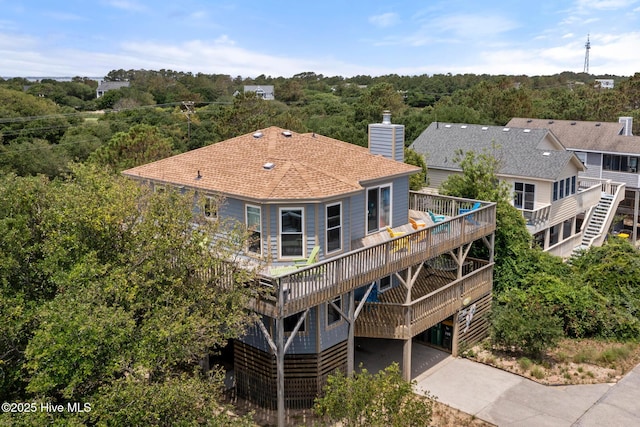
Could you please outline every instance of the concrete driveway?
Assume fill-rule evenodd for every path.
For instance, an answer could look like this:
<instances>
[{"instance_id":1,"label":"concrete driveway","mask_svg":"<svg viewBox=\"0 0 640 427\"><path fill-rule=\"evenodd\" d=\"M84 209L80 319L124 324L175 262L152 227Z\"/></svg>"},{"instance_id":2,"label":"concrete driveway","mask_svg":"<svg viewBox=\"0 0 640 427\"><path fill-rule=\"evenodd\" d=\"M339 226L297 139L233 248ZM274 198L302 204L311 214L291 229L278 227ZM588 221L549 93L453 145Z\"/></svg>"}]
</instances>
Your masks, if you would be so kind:
<instances>
[{"instance_id":1,"label":"concrete driveway","mask_svg":"<svg viewBox=\"0 0 640 427\"><path fill-rule=\"evenodd\" d=\"M549 426L612 427L640 426L640 365L615 384L578 385L566 386L546 386L510 373L462 358L453 358L449 354L414 342L412 358L412 377L417 383L418 391L427 390L441 402L498 426L539 427ZM376 372L394 361L402 362L402 345L401 341L358 339L356 351L356 364L360 363L371 372Z\"/></svg>"}]
</instances>

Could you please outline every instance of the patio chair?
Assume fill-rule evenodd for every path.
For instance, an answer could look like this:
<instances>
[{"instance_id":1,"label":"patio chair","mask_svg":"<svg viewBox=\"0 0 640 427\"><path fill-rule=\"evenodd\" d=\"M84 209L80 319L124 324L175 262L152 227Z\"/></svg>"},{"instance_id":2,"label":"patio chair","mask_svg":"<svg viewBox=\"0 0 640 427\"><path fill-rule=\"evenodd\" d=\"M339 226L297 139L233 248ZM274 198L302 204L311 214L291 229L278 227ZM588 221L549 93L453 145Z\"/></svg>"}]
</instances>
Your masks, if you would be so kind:
<instances>
[{"instance_id":1,"label":"patio chair","mask_svg":"<svg viewBox=\"0 0 640 427\"><path fill-rule=\"evenodd\" d=\"M420 220L416 220L412 218L409 218L409 221L411 225L414 230L418 230L421 228L427 227L425 226L427 225L424 221Z\"/></svg>"},{"instance_id":2,"label":"patio chair","mask_svg":"<svg viewBox=\"0 0 640 427\"><path fill-rule=\"evenodd\" d=\"M394 242L394 247L393 252L396 252L400 250L405 249L409 250L410 249L409 244L410 244L408 239L398 239L400 240ZM405 236L406 232L393 231L388 225L386 229L392 239L398 237Z\"/></svg>"},{"instance_id":3,"label":"patio chair","mask_svg":"<svg viewBox=\"0 0 640 427\"><path fill-rule=\"evenodd\" d=\"M444 221L447 218L443 215L437 215L433 213L429 210L428 212L434 224L437 224ZM449 230L449 223L446 223L434 228L434 232L437 233L447 230Z\"/></svg>"},{"instance_id":4,"label":"patio chair","mask_svg":"<svg viewBox=\"0 0 640 427\"><path fill-rule=\"evenodd\" d=\"M459 215L468 213L478 209L482 206L480 202L475 202L471 208L460 208L458 211ZM478 225L478 222L473 219L473 214L465 216L465 220L469 222L474 225Z\"/></svg>"},{"instance_id":5,"label":"patio chair","mask_svg":"<svg viewBox=\"0 0 640 427\"><path fill-rule=\"evenodd\" d=\"M270 267L269 271L272 276L279 276L294 272L298 270L298 269L299 268L294 265L284 265L286 266L282 266Z\"/></svg>"},{"instance_id":6,"label":"patio chair","mask_svg":"<svg viewBox=\"0 0 640 427\"><path fill-rule=\"evenodd\" d=\"M295 259L294 262L294 266L297 268L301 268L309 266L317 262L318 260L318 256L320 248L319 246L314 246L314 247L311 252L307 258L303 258Z\"/></svg>"}]
</instances>

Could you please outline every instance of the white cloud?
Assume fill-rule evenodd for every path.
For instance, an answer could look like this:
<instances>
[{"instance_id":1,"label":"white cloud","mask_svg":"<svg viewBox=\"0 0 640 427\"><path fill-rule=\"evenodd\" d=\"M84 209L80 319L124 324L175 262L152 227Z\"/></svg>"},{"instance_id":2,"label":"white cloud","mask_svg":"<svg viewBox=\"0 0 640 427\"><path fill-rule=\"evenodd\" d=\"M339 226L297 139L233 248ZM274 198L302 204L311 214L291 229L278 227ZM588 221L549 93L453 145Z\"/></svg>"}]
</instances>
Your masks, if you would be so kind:
<instances>
[{"instance_id":1,"label":"white cloud","mask_svg":"<svg viewBox=\"0 0 640 427\"><path fill-rule=\"evenodd\" d=\"M428 24L434 29L451 34L457 37L476 39L500 34L517 28L518 24L507 18L497 15L471 15L462 14L439 17Z\"/></svg>"},{"instance_id":2,"label":"white cloud","mask_svg":"<svg viewBox=\"0 0 640 427\"><path fill-rule=\"evenodd\" d=\"M146 10L147 8L143 5L135 1L127 0L105 0L103 3L115 8L135 12L141 12Z\"/></svg>"},{"instance_id":3,"label":"white cloud","mask_svg":"<svg viewBox=\"0 0 640 427\"><path fill-rule=\"evenodd\" d=\"M383 13L385 14L377 15L369 17L369 22L375 26L382 28L390 27L395 25L400 22L399 16L395 13Z\"/></svg>"},{"instance_id":4,"label":"white cloud","mask_svg":"<svg viewBox=\"0 0 640 427\"><path fill-rule=\"evenodd\" d=\"M76 14L71 13L57 12L48 12L45 14L55 20L62 21L80 21L85 19L81 16Z\"/></svg>"},{"instance_id":5,"label":"white cloud","mask_svg":"<svg viewBox=\"0 0 640 427\"><path fill-rule=\"evenodd\" d=\"M577 0L576 3L579 9L586 10L592 9L593 10L610 10L627 9L629 8L638 2L638 0Z\"/></svg>"}]
</instances>

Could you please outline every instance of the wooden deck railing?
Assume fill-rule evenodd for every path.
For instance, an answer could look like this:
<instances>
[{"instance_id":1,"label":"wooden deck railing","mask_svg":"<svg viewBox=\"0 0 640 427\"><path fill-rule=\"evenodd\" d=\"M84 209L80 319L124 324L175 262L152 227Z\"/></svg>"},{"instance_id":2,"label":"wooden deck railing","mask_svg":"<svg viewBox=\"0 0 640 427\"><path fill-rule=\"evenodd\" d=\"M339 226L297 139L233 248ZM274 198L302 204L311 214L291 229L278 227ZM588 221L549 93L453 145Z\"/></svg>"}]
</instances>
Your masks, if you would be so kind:
<instances>
[{"instance_id":1,"label":"wooden deck railing","mask_svg":"<svg viewBox=\"0 0 640 427\"><path fill-rule=\"evenodd\" d=\"M493 264L488 263L474 270L469 274L415 300L409 304L385 302L366 303L356 321L355 335L361 337L401 339L407 339L416 335L452 315L465 306L465 301L472 301L491 292L493 276ZM406 319L411 319L408 327Z\"/></svg>"},{"instance_id":2,"label":"wooden deck railing","mask_svg":"<svg viewBox=\"0 0 640 427\"><path fill-rule=\"evenodd\" d=\"M411 266L415 265L491 234L495 229L495 203L487 203L471 213L458 215L459 208L469 208L474 204L473 200L411 192L410 197L410 209L425 212L429 210L436 214L443 214L451 217L445 221L388 241L356 250L277 277L264 275L260 278L260 282L273 288L272 298L264 298L255 301L252 308L259 312L273 317L290 315L319 304L333 299L354 289Z\"/></svg>"}]
</instances>

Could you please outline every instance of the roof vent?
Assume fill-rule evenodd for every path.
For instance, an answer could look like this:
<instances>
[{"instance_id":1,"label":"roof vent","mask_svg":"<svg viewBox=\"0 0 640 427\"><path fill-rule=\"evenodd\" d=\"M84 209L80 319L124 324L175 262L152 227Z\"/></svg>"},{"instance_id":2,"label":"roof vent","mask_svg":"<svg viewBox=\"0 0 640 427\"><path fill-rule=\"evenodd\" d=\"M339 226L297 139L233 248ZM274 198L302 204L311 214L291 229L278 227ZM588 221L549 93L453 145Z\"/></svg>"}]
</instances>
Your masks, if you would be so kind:
<instances>
[{"instance_id":1,"label":"roof vent","mask_svg":"<svg viewBox=\"0 0 640 427\"><path fill-rule=\"evenodd\" d=\"M271 162L270 162L263 164L263 169L266 170L272 170L275 166L275 164Z\"/></svg>"},{"instance_id":2,"label":"roof vent","mask_svg":"<svg viewBox=\"0 0 640 427\"><path fill-rule=\"evenodd\" d=\"M550 156L550 152L543 152L542 155L545 156Z\"/></svg>"},{"instance_id":3,"label":"roof vent","mask_svg":"<svg viewBox=\"0 0 640 427\"><path fill-rule=\"evenodd\" d=\"M554 122L554 120L550 120L549 119L548 124L553 124Z\"/></svg>"},{"instance_id":4,"label":"roof vent","mask_svg":"<svg viewBox=\"0 0 640 427\"><path fill-rule=\"evenodd\" d=\"M256 131L253 135L254 138L261 138L263 135L263 133L259 131L257 133Z\"/></svg>"},{"instance_id":5,"label":"roof vent","mask_svg":"<svg viewBox=\"0 0 640 427\"><path fill-rule=\"evenodd\" d=\"M576 122L574 121L570 123L572 124L570 125L576 125Z\"/></svg>"},{"instance_id":6,"label":"roof vent","mask_svg":"<svg viewBox=\"0 0 640 427\"><path fill-rule=\"evenodd\" d=\"M446 124L445 127L445 128L449 128L452 126L450 124Z\"/></svg>"},{"instance_id":7,"label":"roof vent","mask_svg":"<svg viewBox=\"0 0 640 427\"><path fill-rule=\"evenodd\" d=\"M292 136L292 132L287 130L286 130L282 132L282 135L286 137L290 137Z\"/></svg>"},{"instance_id":8,"label":"roof vent","mask_svg":"<svg viewBox=\"0 0 640 427\"><path fill-rule=\"evenodd\" d=\"M480 129L484 131L488 130L488 127L487 126L484 126Z\"/></svg>"},{"instance_id":9,"label":"roof vent","mask_svg":"<svg viewBox=\"0 0 640 427\"><path fill-rule=\"evenodd\" d=\"M466 129L467 127L467 125L461 125L461 129Z\"/></svg>"},{"instance_id":10,"label":"roof vent","mask_svg":"<svg viewBox=\"0 0 640 427\"><path fill-rule=\"evenodd\" d=\"M523 132L526 133L530 133L531 131L531 129L524 129Z\"/></svg>"},{"instance_id":11,"label":"roof vent","mask_svg":"<svg viewBox=\"0 0 640 427\"><path fill-rule=\"evenodd\" d=\"M511 128L503 128L503 132L508 132L510 129Z\"/></svg>"},{"instance_id":12,"label":"roof vent","mask_svg":"<svg viewBox=\"0 0 640 427\"><path fill-rule=\"evenodd\" d=\"M527 122L527 123L531 123L533 120L532 119L528 119Z\"/></svg>"},{"instance_id":13,"label":"roof vent","mask_svg":"<svg viewBox=\"0 0 640 427\"><path fill-rule=\"evenodd\" d=\"M601 123L596 123L595 126L597 127L601 126Z\"/></svg>"}]
</instances>

